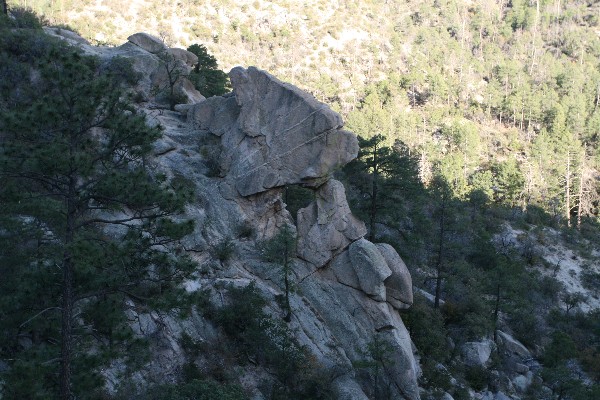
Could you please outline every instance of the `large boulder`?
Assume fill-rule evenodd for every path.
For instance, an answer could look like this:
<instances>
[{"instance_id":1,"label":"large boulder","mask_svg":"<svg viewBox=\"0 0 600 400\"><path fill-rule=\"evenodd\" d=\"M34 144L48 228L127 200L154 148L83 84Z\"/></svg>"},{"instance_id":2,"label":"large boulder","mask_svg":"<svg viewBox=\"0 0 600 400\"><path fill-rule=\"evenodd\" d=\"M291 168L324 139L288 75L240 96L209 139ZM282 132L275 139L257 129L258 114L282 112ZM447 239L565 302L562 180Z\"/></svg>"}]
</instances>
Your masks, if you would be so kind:
<instances>
[{"instance_id":1,"label":"large boulder","mask_svg":"<svg viewBox=\"0 0 600 400\"><path fill-rule=\"evenodd\" d=\"M463 344L461 348L462 356L465 364L469 366L475 366L479 367L486 366L488 363L493 350L495 349L495 345L493 341L488 339L483 340L478 342L468 342Z\"/></svg>"},{"instance_id":2,"label":"large boulder","mask_svg":"<svg viewBox=\"0 0 600 400\"><path fill-rule=\"evenodd\" d=\"M156 54L167 51L167 47L162 40L152 35L145 33L141 32L132 35L128 37L128 41L148 52L154 54Z\"/></svg>"},{"instance_id":3,"label":"large boulder","mask_svg":"<svg viewBox=\"0 0 600 400\"><path fill-rule=\"evenodd\" d=\"M252 195L272 188L289 184L299 184L317 186L323 183L335 169L347 163L356 157L358 150L357 137L352 133L341 129L343 124L341 117L327 106L294 86L282 82L266 72L253 67L246 69L237 66L229 73L236 100L240 110L237 127L244 133L244 139L234 148L230 150L229 177L233 180L237 189L242 196Z\"/></svg>"},{"instance_id":4,"label":"large boulder","mask_svg":"<svg viewBox=\"0 0 600 400\"><path fill-rule=\"evenodd\" d=\"M167 48L167 53L175 59L181 60L187 65L191 67L198 63L198 57L194 54L186 50L179 48Z\"/></svg>"},{"instance_id":5,"label":"large boulder","mask_svg":"<svg viewBox=\"0 0 600 400\"><path fill-rule=\"evenodd\" d=\"M413 301L412 279L409 271L402 259L391 245L382 243L375 244L382 255L392 273L389 277L385 279L384 284L386 288L386 299L391 305L397 309L404 309L408 308L412 305Z\"/></svg>"},{"instance_id":6,"label":"large boulder","mask_svg":"<svg viewBox=\"0 0 600 400\"><path fill-rule=\"evenodd\" d=\"M349 247L349 256L352 267L356 273L361 290L378 301L386 301L386 290L384 282L392 273L385 260L378 249L377 246L365 239L361 239L352 243Z\"/></svg>"},{"instance_id":7,"label":"large boulder","mask_svg":"<svg viewBox=\"0 0 600 400\"><path fill-rule=\"evenodd\" d=\"M298 211L298 241L297 252L299 257L309 262L318 268L324 266L336 255L346 248L351 242L364 236L367 231L364 223L353 216L347 202L343 185L338 181L331 179L316 191L316 200L307 207Z\"/></svg>"},{"instance_id":8,"label":"large boulder","mask_svg":"<svg viewBox=\"0 0 600 400\"><path fill-rule=\"evenodd\" d=\"M414 400L419 399L419 391L417 381L418 367L413 354L411 341L408 332L397 311L385 302L377 301L360 289L354 288L337 280L329 268L322 268L309 275L298 284L305 297L335 339L328 346L341 349L350 364L365 361L369 346L376 340L385 343L386 357L394 361L384 366L385 372L381 374L387 382L379 382L394 392L391 398L400 398ZM334 259L333 264L337 263L339 258L349 262L348 250ZM365 398L357 392L356 397L351 397L347 394L339 398L358 399ZM350 266L346 264L348 270Z\"/></svg>"},{"instance_id":9,"label":"large boulder","mask_svg":"<svg viewBox=\"0 0 600 400\"><path fill-rule=\"evenodd\" d=\"M512 337L512 336L502 331L497 330L497 343L499 348L509 355L515 355L525 359L527 358L531 358L532 356L528 349L520 342Z\"/></svg>"}]
</instances>

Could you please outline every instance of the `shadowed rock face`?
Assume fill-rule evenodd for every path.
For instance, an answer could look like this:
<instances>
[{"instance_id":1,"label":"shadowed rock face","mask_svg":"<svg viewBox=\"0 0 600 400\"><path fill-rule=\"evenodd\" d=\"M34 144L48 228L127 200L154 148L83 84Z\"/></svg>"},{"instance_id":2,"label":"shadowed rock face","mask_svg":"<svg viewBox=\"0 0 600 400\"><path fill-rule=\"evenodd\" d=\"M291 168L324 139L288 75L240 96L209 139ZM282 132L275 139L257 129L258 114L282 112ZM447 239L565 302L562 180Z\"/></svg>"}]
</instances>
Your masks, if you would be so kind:
<instances>
[{"instance_id":1,"label":"shadowed rock face","mask_svg":"<svg viewBox=\"0 0 600 400\"><path fill-rule=\"evenodd\" d=\"M364 223L352 215L345 196L345 190L342 184L335 180L331 179L316 190L316 201L298 212L298 244L297 248L298 256L319 268L324 266L333 259L333 257L343 250L354 241L364 236L367 232Z\"/></svg>"},{"instance_id":2,"label":"shadowed rock face","mask_svg":"<svg viewBox=\"0 0 600 400\"><path fill-rule=\"evenodd\" d=\"M394 307L398 309L407 309L412 305L413 301L412 279L409 271L405 264L393 247L388 244L382 243L375 244L382 255L391 271L391 275L385 279L384 283L386 288L386 300Z\"/></svg>"}]
</instances>

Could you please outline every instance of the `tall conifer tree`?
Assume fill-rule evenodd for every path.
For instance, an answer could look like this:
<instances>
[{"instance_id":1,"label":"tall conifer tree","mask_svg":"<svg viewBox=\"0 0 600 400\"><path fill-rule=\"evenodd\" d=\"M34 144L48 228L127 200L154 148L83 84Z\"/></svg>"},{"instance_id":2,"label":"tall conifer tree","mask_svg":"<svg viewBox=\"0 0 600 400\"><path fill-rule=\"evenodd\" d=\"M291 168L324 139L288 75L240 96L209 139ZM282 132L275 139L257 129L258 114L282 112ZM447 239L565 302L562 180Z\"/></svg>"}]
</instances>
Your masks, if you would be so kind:
<instances>
[{"instance_id":1,"label":"tall conifer tree","mask_svg":"<svg viewBox=\"0 0 600 400\"><path fill-rule=\"evenodd\" d=\"M4 31L5 40L0 42L0 57L19 60L10 67L23 78L12 87L3 86L0 101L0 197L3 213L0 239L15 246L11 251L3 251L0 257L13 263L7 275L14 287L0 295L0 303L8 306L1 316L15 325L5 333L11 342L0 350L12 354L15 364L11 366L12 377L25 376L18 371L32 371L30 378L37 376L37 384L7 385L8 395L17 398L52 398L71 399L93 375L93 367L73 369L92 355L85 351L85 338L91 335L110 348L118 337L117 331L127 331L127 325L118 311L124 307L125 298L146 301L169 288L170 283L186 274L192 267L191 262L171 256L169 245L189 232L192 226L189 222L177 223L169 217L182 211L187 197L167 188L164 179L148 174L147 165L153 142L160 137L160 130L145 125L145 118L128 103L122 87L124 83L132 83L136 77L127 63L119 59L101 65L98 59L36 33ZM29 365L25 361L28 357L16 357L24 337L30 341L29 353L36 352ZM52 373L60 370L58 380ZM27 284L15 287L20 281Z\"/></svg>"}]
</instances>

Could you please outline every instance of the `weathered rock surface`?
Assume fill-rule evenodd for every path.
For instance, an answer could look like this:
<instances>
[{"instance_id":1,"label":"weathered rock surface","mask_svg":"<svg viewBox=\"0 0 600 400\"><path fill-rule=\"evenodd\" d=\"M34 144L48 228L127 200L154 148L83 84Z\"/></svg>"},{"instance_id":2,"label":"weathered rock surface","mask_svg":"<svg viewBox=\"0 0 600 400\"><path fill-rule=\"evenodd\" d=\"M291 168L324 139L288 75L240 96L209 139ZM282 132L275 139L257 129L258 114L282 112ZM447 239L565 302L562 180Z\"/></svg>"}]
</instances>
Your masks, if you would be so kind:
<instances>
[{"instance_id":1,"label":"weathered rock surface","mask_svg":"<svg viewBox=\"0 0 600 400\"><path fill-rule=\"evenodd\" d=\"M82 37L77 33L67 29L54 27L43 27L44 31L48 34L52 36L56 36L74 45L91 45L86 39Z\"/></svg>"},{"instance_id":2,"label":"weathered rock surface","mask_svg":"<svg viewBox=\"0 0 600 400\"><path fill-rule=\"evenodd\" d=\"M389 345L390 358L394 360L394 364L386 367L387 376L391 379L390 383L399 398L419 399L418 388L416 384L416 374L418 369L413 356L410 338L407 331L398 314L391 306L384 302L376 301L362 291L338 282L327 267L308 276L300 285L302 291L332 334L336 341L331 344L343 350L343 354L352 362L364 360L364 352L375 339L383 341Z\"/></svg>"},{"instance_id":3,"label":"weathered rock surface","mask_svg":"<svg viewBox=\"0 0 600 400\"><path fill-rule=\"evenodd\" d=\"M332 179L316 190L316 200L307 207L298 211L298 243L297 250L298 256L319 268L326 265L336 254L348 247L350 243L364 236L367 231L364 223L352 215L345 196L345 190L342 184Z\"/></svg>"},{"instance_id":4,"label":"weathered rock surface","mask_svg":"<svg viewBox=\"0 0 600 400\"><path fill-rule=\"evenodd\" d=\"M246 196L287 184L319 184L336 169L356 157L358 150L356 135L341 129L343 124L340 116L308 94L288 84L283 83L267 73L252 67L245 69L238 67L232 70L230 74L236 100L240 108L238 127L244 134L242 142L238 144L237 152L232 154L229 175L241 195Z\"/></svg>"},{"instance_id":5,"label":"weathered rock surface","mask_svg":"<svg viewBox=\"0 0 600 400\"><path fill-rule=\"evenodd\" d=\"M358 144L356 135L342 129L343 123L339 115L298 88L281 82L266 72L251 67L247 69L236 68L230 73L234 94L206 99L196 97L184 81L180 89L191 106L178 106L176 111L145 109L149 123L165 127L163 137L156 143L154 167L169 178L185 179L196 191L196 201L186 207L186 216L196 221L195 232L184 240L182 245L199 265L198 275L185 284L188 291L213 289L215 306L223 303L222 288L230 284L239 287L253 282L270 302L266 310L276 317L282 312L275 300L285 292L281 272L264 262L258 249L261 242L274 236L282 226L294 223L282 199L282 185L300 184L315 190L315 201L299 213L297 231L299 243L290 278L299 290L290 295L292 318L288 325L296 338L322 366L334 375L333 385L339 399L365 400L373 393L372 380L355 373L353 363L364 360L369 344L376 340L387 342L393 363L385 366L384 383L392 392L392 398L419 400L417 374L419 369L414 357L411 340L397 310L412 303L410 275L400 257L390 246L373 244L363 238L366 232L364 224L352 215L341 183L330 178L333 171L357 156ZM200 341L211 341L218 332L199 314L182 321L171 315L166 318L151 311L129 315L137 321L136 334L150 338L156 347L156 357L135 378L138 383L175 381L182 364L187 361L179 343L182 333ZM136 90L148 101L158 101L153 93L164 77L164 62L156 55L166 50L161 41L149 35L136 34L118 48L84 48L86 52L108 59L118 56L130 58L143 77ZM214 259L212 249L227 240L234 244L234 252L227 261ZM183 68L189 68L194 60L181 51L174 51ZM119 364L104 374L117 383ZM251 386L260 380L248 378L244 383ZM259 390L256 383L247 390L254 393ZM208 361L197 359L198 366Z\"/></svg>"},{"instance_id":6,"label":"weathered rock surface","mask_svg":"<svg viewBox=\"0 0 600 400\"><path fill-rule=\"evenodd\" d=\"M525 393L528 388L532 383L533 379L533 373L529 372L525 374L527 375L518 375L512 379L512 383L515 389L520 393Z\"/></svg>"},{"instance_id":7,"label":"weathered rock surface","mask_svg":"<svg viewBox=\"0 0 600 400\"><path fill-rule=\"evenodd\" d=\"M178 48L167 48L167 53L175 59L181 60L187 65L191 67L198 63L198 57L194 54L186 50Z\"/></svg>"},{"instance_id":8,"label":"weathered rock surface","mask_svg":"<svg viewBox=\"0 0 600 400\"><path fill-rule=\"evenodd\" d=\"M491 392L493 391L486 391L481 398L481 400L513 400L503 392L501 391Z\"/></svg>"},{"instance_id":9,"label":"weathered rock surface","mask_svg":"<svg viewBox=\"0 0 600 400\"><path fill-rule=\"evenodd\" d=\"M477 342L467 342L462 345L461 350L463 358L465 364L471 366L485 366L488 362L490 358L491 354L495 347L494 341L487 339Z\"/></svg>"},{"instance_id":10,"label":"weathered rock surface","mask_svg":"<svg viewBox=\"0 0 600 400\"><path fill-rule=\"evenodd\" d=\"M376 245L386 262L392 273L389 277L385 279L384 284L386 288L386 300L393 306L398 309L404 309L408 308L412 305L413 301L412 279L409 271L405 264L393 247L388 244L378 243Z\"/></svg>"},{"instance_id":11,"label":"weathered rock surface","mask_svg":"<svg viewBox=\"0 0 600 400\"><path fill-rule=\"evenodd\" d=\"M161 39L149 34L141 32L132 35L128 37L128 41L148 52L155 54L165 52L167 48Z\"/></svg>"},{"instance_id":12,"label":"weathered rock surface","mask_svg":"<svg viewBox=\"0 0 600 400\"><path fill-rule=\"evenodd\" d=\"M497 343L499 348L504 351L508 354L515 355L524 358L531 358L532 356L528 349L521 343L510 335L499 330L497 332Z\"/></svg>"},{"instance_id":13,"label":"weathered rock surface","mask_svg":"<svg viewBox=\"0 0 600 400\"><path fill-rule=\"evenodd\" d=\"M385 260L375 245L365 239L361 239L352 243L349 248L349 255L352 266L357 276L361 290L378 301L386 301L386 290L384 282L392 273Z\"/></svg>"},{"instance_id":14,"label":"weathered rock surface","mask_svg":"<svg viewBox=\"0 0 600 400\"><path fill-rule=\"evenodd\" d=\"M180 49L170 49L165 46L160 39L145 33L137 33L129 37L129 41L118 47L96 47L80 45L86 53L98 56L105 61L118 57L126 58L132 62L133 69L140 74L141 78L135 88L141 101L156 103L165 108L168 103L165 99L170 91L170 85L167 70L167 66L179 76L174 84L173 93L182 103L191 104L203 101L205 99L186 77L190 70L193 62L197 62L197 57L186 50ZM76 39L68 38L71 43Z\"/></svg>"}]
</instances>

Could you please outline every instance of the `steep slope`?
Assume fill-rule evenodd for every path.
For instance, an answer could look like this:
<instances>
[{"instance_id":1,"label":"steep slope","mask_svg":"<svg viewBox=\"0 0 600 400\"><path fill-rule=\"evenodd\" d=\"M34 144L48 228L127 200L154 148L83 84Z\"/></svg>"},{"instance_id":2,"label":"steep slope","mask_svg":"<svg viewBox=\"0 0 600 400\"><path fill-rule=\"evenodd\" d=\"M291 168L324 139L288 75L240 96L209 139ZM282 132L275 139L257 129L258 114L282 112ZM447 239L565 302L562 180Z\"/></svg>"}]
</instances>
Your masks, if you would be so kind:
<instances>
[{"instance_id":1,"label":"steep slope","mask_svg":"<svg viewBox=\"0 0 600 400\"><path fill-rule=\"evenodd\" d=\"M358 147L355 134L344 130L341 117L306 93L256 68L235 68L230 74L234 90L232 94L195 103L197 93L181 90L191 104L175 106L178 111L167 111L150 89L165 74L164 61L149 51L153 41L135 44L133 40L117 48L95 48L82 44L87 52L106 58L123 56L131 59L138 70L146 75L136 89L139 98L152 101L138 104L148 113L149 121L164 127L164 136L156 145L155 168L172 179L183 181L195 188L199 199L188 207L187 216L195 219L197 228L184 247L199 264L198 274L186 284L189 292L210 290L213 303L222 303L229 283L235 287L245 286L252 282L269 301L268 310L274 317L282 313L275 300L286 292L280 267L264 261L260 248L286 226L295 231L298 239L297 254L290 257L290 278L296 290L290 293L291 319L288 325L298 341L330 375L339 399L366 399L378 392L374 385L387 388L391 396L414 400L420 398L417 383L418 367L413 356L410 338L397 311L412 304L412 286L406 266L391 246L371 243L363 238L366 233L365 225L352 215L347 203L343 186L330 176L334 171L356 157ZM186 359L180 342L184 334L198 341L218 340L213 324L199 311L188 321L147 312L130 312L139 335L152 338L155 348L151 362L135 376L140 387L152 380L165 381L178 380L177 372ZM366 350L374 340L386 343L386 357L392 360L374 381L368 374L356 374L354 365L364 360ZM297 228L281 196L285 185L301 185L314 191L315 200L298 213ZM105 373L113 391L121 385L118 362ZM215 249L226 242L230 244L233 253L225 257L215 256ZM251 234L240 236L241 226L249 227ZM256 382L246 388L258 393Z\"/></svg>"}]
</instances>

